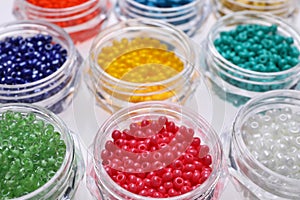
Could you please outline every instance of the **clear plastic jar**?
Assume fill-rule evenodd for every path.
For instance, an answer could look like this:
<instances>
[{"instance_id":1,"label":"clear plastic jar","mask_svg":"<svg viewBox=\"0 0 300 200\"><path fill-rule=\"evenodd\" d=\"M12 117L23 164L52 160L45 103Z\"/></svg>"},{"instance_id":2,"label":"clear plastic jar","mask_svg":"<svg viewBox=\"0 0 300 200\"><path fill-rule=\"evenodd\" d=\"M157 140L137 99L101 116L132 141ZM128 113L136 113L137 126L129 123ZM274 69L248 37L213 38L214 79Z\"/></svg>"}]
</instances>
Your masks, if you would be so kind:
<instances>
[{"instance_id":1,"label":"clear plastic jar","mask_svg":"<svg viewBox=\"0 0 300 200\"><path fill-rule=\"evenodd\" d=\"M55 130L61 134L61 138L65 143L66 147L66 151L64 159L59 169L48 182L36 190L23 196L13 199L16 200L47 199L52 199L63 200L72 198L78 186L78 185L84 174L84 164L82 154L80 148L79 143L76 137L68 128L61 119L51 112L41 107L36 106L28 104L7 104L0 106L0 113L1 115L7 111L19 112L23 115L28 115L26 114L32 113L35 115L37 120L41 120L45 122L45 124L49 124L53 125Z\"/></svg>"},{"instance_id":2,"label":"clear plastic jar","mask_svg":"<svg viewBox=\"0 0 300 200\"><path fill-rule=\"evenodd\" d=\"M274 14L275 15L282 17L287 18L293 15L294 12L297 8L297 0L258 0L260 1L254 0L213 0L213 3L217 12L217 15L221 16L229 14L233 12L248 10L257 11Z\"/></svg>"},{"instance_id":3,"label":"clear plastic jar","mask_svg":"<svg viewBox=\"0 0 300 200\"><path fill-rule=\"evenodd\" d=\"M169 23L175 26L179 29L185 32L187 35L192 36L196 33L198 29L202 26L206 19L210 11L210 2L206 0L194 0L187 4L176 7L161 7L149 6L138 2L134 0L121 0L116 3L115 11L117 18L122 21L129 19L136 18L147 18L144 20L151 19L155 19L164 21Z\"/></svg>"},{"instance_id":4,"label":"clear plastic jar","mask_svg":"<svg viewBox=\"0 0 300 200\"><path fill-rule=\"evenodd\" d=\"M278 139L284 141L287 133L285 129L280 128L276 131L272 128L263 134L265 135L257 139L263 140L262 144L255 142L255 148L258 153L258 157L250 149L248 140L250 132L247 132L246 125L250 123L255 128L256 124L259 123L257 133L259 133L264 130L264 126L268 126L272 120L281 118L279 112L294 113L294 117L288 117L286 124L290 124L291 131L296 131L295 136L299 135L299 117L300 105L299 92L291 90L280 90L267 92L252 99L240 109L234 120L233 125L229 132L224 132L224 151L228 157L229 171L236 186L245 199L292 199L299 199L300 193L299 188L300 178L290 177L294 173L291 168L287 168L283 174L275 170L274 166L266 164L259 156L265 156L269 157L267 161L268 162L275 158L277 164L283 154L284 159L296 141L288 144L288 146L279 153L274 146L270 155L263 152L268 151L267 146L271 144L267 142L271 138ZM299 148L294 154L299 155ZM295 164L290 167L299 167L299 165ZM282 124L284 125L284 120L282 116ZM293 118L297 120L292 123ZM275 142L270 145L277 145ZM283 162L288 165L288 161ZM281 124L277 123L279 127Z\"/></svg>"},{"instance_id":5,"label":"clear plastic jar","mask_svg":"<svg viewBox=\"0 0 300 200\"><path fill-rule=\"evenodd\" d=\"M200 79L199 70L194 66L197 58L195 51L189 39L185 34L174 27L163 22L152 20L131 19L112 26L102 31L94 41L91 48L89 56L86 63L85 78L88 86L101 106L107 111L112 112L135 103L146 101L160 100L176 102L184 104L195 89ZM132 49L127 48L120 50L119 49L109 50L110 52L103 53L104 57L109 57L113 53L119 51L120 55L117 55L111 59L110 63L122 56L133 53L138 50L148 49L150 52L163 49L156 48L155 45L159 44L166 48L163 53L173 54L173 59L182 63L183 69L172 77L157 81L146 82L142 79L143 82L132 82L125 78L135 71L148 66L144 64L135 67L121 78L116 78L106 71L103 68L98 62L98 57L102 51L106 51L114 45L127 44L136 39L137 45L143 45ZM148 63L154 67L154 75L164 70L171 70L170 64L160 64L159 66L152 63ZM145 59L149 58L147 53ZM138 58L142 54L137 54Z\"/></svg>"},{"instance_id":6,"label":"clear plastic jar","mask_svg":"<svg viewBox=\"0 0 300 200\"><path fill-rule=\"evenodd\" d=\"M87 1L79 5L71 7L61 8L46 8L37 6L30 3L26 0L15 0L14 3L13 12L16 18L20 20L41 20L50 22L55 24L65 29L65 30L71 37L75 43L82 42L91 38L98 34L105 22L108 17L111 6L112 6L109 0L93 0Z\"/></svg>"},{"instance_id":7,"label":"clear plastic jar","mask_svg":"<svg viewBox=\"0 0 300 200\"><path fill-rule=\"evenodd\" d=\"M39 34L43 34L52 36L54 42L60 44L63 48L67 50L67 59L63 65L58 70L46 77L42 79L29 83L12 85L0 84L0 103L33 103L49 109L55 113L59 113L65 110L71 101L79 85L81 72L80 68L82 65L83 59L75 47L69 35L64 30L57 26L46 22L32 20L24 21L17 21L0 26L0 40L3 40L8 37L22 36L23 38L30 37Z\"/></svg>"},{"instance_id":8,"label":"clear plastic jar","mask_svg":"<svg viewBox=\"0 0 300 200\"><path fill-rule=\"evenodd\" d=\"M283 20L272 15L264 14L258 12L246 11L231 14L220 18L212 28L209 33L206 45L207 52L202 52L206 59L204 64L207 78L213 83L214 89L218 93L225 93L225 97L227 94L227 100L238 106L244 103L251 98L263 92L279 89L289 89L294 87L299 81L300 67L300 63L290 69L276 72L262 72L249 70L234 64L223 57L217 50L214 44L215 39L218 38L222 31L230 31L239 25L252 24L256 24L266 26L270 26L275 23L278 26L277 33L285 37L292 37L294 40L294 46L300 49L300 36L294 28Z\"/></svg>"},{"instance_id":9,"label":"clear plastic jar","mask_svg":"<svg viewBox=\"0 0 300 200\"><path fill-rule=\"evenodd\" d=\"M189 200L194 199L218 199L220 196L222 191L226 173L223 167L224 162L221 144L218 136L210 125L200 116L192 111L183 109L179 105L161 102L143 102L129 108L125 108L112 115L100 128L94 140L93 147L92 158L90 158L89 165L87 172L87 183L90 191L96 199L105 199L109 200L116 199L168 199L172 200L179 199L185 199ZM160 119L160 117L166 117L170 121L174 122L178 126L184 126L194 130L192 138L199 137L201 141L201 150L206 145L212 158L211 166L212 170L210 176L202 184L198 185L192 190L179 196L164 198L157 198L141 196L128 191L116 183L108 174L103 165L102 152L107 146L107 141L112 140L112 132L117 129L118 130L132 128L132 123L139 123L143 120L155 121ZM180 156L182 155L191 143L190 137L186 135L185 139L178 144L170 142L160 150L152 152L155 160L154 154L166 149L170 149L169 153ZM153 168L150 167L147 172L152 172L156 173L155 170L159 170L161 165L157 165L149 158L151 165L154 163ZM181 153L179 149L181 145L185 146ZM125 161L123 169L127 171ZM173 149L176 145L178 146L177 150ZM168 158L164 162L168 163ZM172 163L173 159L169 161ZM143 164L141 163L142 168L143 168ZM122 164L118 166L123 166Z\"/></svg>"}]
</instances>

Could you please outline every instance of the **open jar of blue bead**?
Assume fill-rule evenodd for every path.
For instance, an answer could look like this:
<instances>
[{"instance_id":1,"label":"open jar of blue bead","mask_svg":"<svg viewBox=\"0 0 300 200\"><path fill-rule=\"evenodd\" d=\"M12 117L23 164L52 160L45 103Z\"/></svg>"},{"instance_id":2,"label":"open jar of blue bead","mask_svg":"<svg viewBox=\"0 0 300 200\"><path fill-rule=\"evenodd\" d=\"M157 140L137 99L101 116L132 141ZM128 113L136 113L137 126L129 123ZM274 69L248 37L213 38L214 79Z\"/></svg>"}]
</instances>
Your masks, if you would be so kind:
<instances>
[{"instance_id":1,"label":"open jar of blue bead","mask_svg":"<svg viewBox=\"0 0 300 200\"><path fill-rule=\"evenodd\" d=\"M72 198L83 176L84 170L84 164L79 142L78 141L76 135L71 132L61 119L51 112L46 109L34 105L17 103L18 104L1 104L0 109L0 150L1 171L0 174L0 199L26 200L41 199L47 199L64 200Z\"/></svg>"},{"instance_id":2,"label":"open jar of blue bead","mask_svg":"<svg viewBox=\"0 0 300 200\"><path fill-rule=\"evenodd\" d=\"M138 18L155 19L164 21L176 26L178 28L185 32L188 36L193 36L196 32L202 25L205 21L209 13L210 9L210 2L207 0L184 0L180 1L176 0L121 0L116 2L115 11L118 19L122 21L133 18Z\"/></svg>"},{"instance_id":3,"label":"open jar of blue bead","mask_svg":"<svg viewBox=\"0 0 300 200\"><path fill-rule=\"evenodd\" d=\"M68 34L55 25L46 22L34 21L17 21L0 26L0 73L1 77L0 82L0 103L33 103L47 108L56 113L62 112L69 104L79 84L80 72L80 67L83 59L76 49Z\"/></svg>"},{"instance_id":4,"label":"open jar of blue bead","mask_svg":"<svg viewBox=\"0 0 300 200\"><path fill-rule=\"evenodd\" d=\"M228 132L224 132L224 150L229 162L229 170L234 183L243 196L242 199L254 199L269 200L280 199L284 200L291 199L299 199L300 193L299 189L300 179L300 171L299 169L300 163L300 104L299 91L291 90L279 90L275 91L270 91L256 97L247 102L239 111L234 120L233 125Z\"/></svg>"},{"instance_id":5,"label":"open jar of blue bead","mask_svg":"<svg viewBox=\"0 0 300 200\"><path fill-rule=\"evenodd\" d=\"M215 25L211 28L206 45L208 50L204 53L205 57L205 63L206 75L212 84L213 89L221 96L227 95L227 100L237 106L242 104L256 95L270 90L287 89L293 88L299 81L300 77L300 63L299 59L300 51L300 36L294 28L280 18L270 15L257 12L247 11L231 14L219 19Z\"/></svg>"}]
</instances>

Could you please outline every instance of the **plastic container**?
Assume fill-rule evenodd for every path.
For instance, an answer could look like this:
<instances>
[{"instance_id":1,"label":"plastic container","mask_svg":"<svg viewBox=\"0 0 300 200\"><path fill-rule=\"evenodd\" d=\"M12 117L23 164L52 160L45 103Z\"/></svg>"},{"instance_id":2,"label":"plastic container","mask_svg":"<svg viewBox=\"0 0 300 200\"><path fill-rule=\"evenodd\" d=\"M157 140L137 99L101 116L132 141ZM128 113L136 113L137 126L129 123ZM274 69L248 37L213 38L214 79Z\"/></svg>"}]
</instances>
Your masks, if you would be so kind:
<instances>
[{"instance_id":1,"label":"plastic container","mask_svg":"<svg viewBox=\"0 0 300 200\"><path fill-rule=\"evenodd\" d=\"M294 173L291 168L287 168L284 173L275 170L272 165L268 165L259 157L250 150L248 136L245 128L248 123L253 123L253 128L256 122L260 124L256 133L260 133L265 125L270 125L270 121L277 117L280 120L280 114L271 115L276 112L286 112L287 116L292 113L296 114L293 118L289 117L285 123L290 125L292 131L298 131L295 136L299 135L299 117L300 105L299 92L291 90L279 90L265 93L257 97L252 99L240 109L234 120L232 128L227 132L222 133L224 141L224 150L229 162L229 171L236 186L245 199L298 199L300 195L299 190L300 178L288 177ZM281 128L274 132L272 127L268 134L266 133L261 138L262 142L265 146L261 146L260 142L256 142L257 150L259 152L258 156L271 156L268 161L272 160L274 154L277 163L281 156L284 158L288 155L290 150L296 141L289 143L287 147L283 150L280 156L276 147L271 154L263 154L267 151L268 141L268 135L271 134L271 138L277 138L284 141L286 130ZM295 155L299 154L299 148L295 151ZM298 119L293 123L290 122L294 119ZM284 124L282 121L278 126ZM297 167L300 166L296 164L293 166ZM285 161L286 165L288 165L288 161ZM283 120L282 115L281 120Z\"/></svg>"},{"instance_id":2,"label":"plastic container","mask_svg":"<svg viewBox=\"0 0 300 200\"><path fill-rule=\"evenodd\" d=\"M111 4L109 0L90 0L76 6L63 8L46 8L37 6L30 3L26 0L15 0L14 2L13 13L17 19L22 20L41 20L50 22L55 24L65 29L65 30L71 37L75 43L82 42L87 40L93 37L98 34L107 19L110 12Z\"/></svg>"},{"instance_id":3,"label":"plastic container","mask_svg":"<svg viewBox=\"0 0 300 200\"><path fill-rule=\"evenodd\" d=\"M215 47L214 40L219 36L221 31L228 31L235 28L237 25L252 24L257 24L267 26L274 24L278 26L277 30L278 34L287 37L292 37L294 40L294 46L300 49L300 36L294 28L283 20L274 16L257 12L243 11L245 12L237 12L220 18L212 28L209 33L207 43L204 44L208 52L202 52L205 57L203 65L205 69L205 74L212 84L215 91L225 98L227 94L227 100L237 106L239 106L251 98L263 92L279 89L289 89L294 87L299 81L300 63L293 67L287 70L276 72L259 72L245 69L230 62L219 53Z\"/></svg>"},{"instance_id":4,"label":"plastic container","mask_svg":"<svg viewBox=\"0 0 300 200\"><path fill-rule=\"evenodd\" d=\"M284 18L288 18L294 15L295 10L296 12L297 6L297 0L259 0L261 1L253 0L213 0L213 3L215 7L217 14L217 16L221 16L229 14L233 12L243 11L247 10L256 11L267 13L270 13Z\"/></svg>"},{"instance_id":5,"label":"plastic container","mask_svg":"<svg viewBox=\"0 0 300 200\"><path fill-rule=\"evenodd\" d=\"M34 82L23 84L10 85L0 84L0 103L33 103L49 109L55 113L59 113L65 110L71 101L76 92L80 82L81 68L83 60L81 56L75 47L70 37L64 30L57 26L46 22L34 21L28 20L30 21L17 21L0 26L0 40L10 37L22 36L24 38L33 36L39 34L49 35L53 37L53 42L58 43L65 49L67 50L67 59L63 65L56 71L50 75L44 78Z\"/></svg>"},{"instance_id":6,"label":"plastic container","mask_svg":"<svg viewBox=\"0 0 300 200\"><path fill-rule=\"evenodd\" d=\"M100 33L92 45L89 56L86 62L85 80L89 88L102 108L110 112L113 112L123 107L129 106L139 102L154 100L159 100L177 102L183 105L194 91L200 79L199 71L195 66L197 58L196 53L188 37L183 33L172 26L159 21L151 20L134 19L122 22L107 28ZM122 55L117 55L108 62L112 62L120 56L132 53L140 48L152 51L161 49L154 47L152 41L166 47L166 50L163 50L164 53L174 53L176 61L182 62L184 68L180 72L169 78L152 82L133 82L121 78L117 78L111 75L102 68L98 63L98 56L109 47L117 43L124 42L124 44L132 41L135 39L142 40L137 45L141 45L144 47L136 47L136 49L130 50L126 48L122 50L116 49L110 52L106 52L104 57L109 57L112 52L120 51ZM160 68L155 67L152 73L158 73L163 69L171 69L168 64L162 64ZM128 74L135 72L134 70L147 65L141 65L134 68ZM148 43L142 41L144 40L152 40ZM148 57L146 53L146 59Z\"/></svg>"},{"instance_id":7,"label":"plastic container","mask_svg":"<svg viewBox=\"0 0 300 200\"><path fill-rule=\"evenodd\" d=\"M82 155L78 141L75 135L69 130L61 119L51 112L43 108L36 106L28 104L8 104L0 106L0 115L7 111L19 112L23 115L30 113L36 114L36 119L44 121L47 124L52 124L55 130L61 133L61 138L65 143L66 147L66 151L64 159L62 164L59 169L48 182L36 190L26 195L13 199L16 200L43 199L56 199L63 200L72 198L77 188L79 183L83 176L84 170L84 164Z\"/></svg>"},{"instance_id":8,"label":"plastic container","mask_svg":"<svg viewBox=\"0 0 300 200\"><path fill-rule=\"evenodd\" d=\"M185 32L187 35L192 36L197 32L197 30L201 28L211 10L210 1L206 0L194 0L187 4L179 6L173 7L159 7L146 5L138 2L134 0L121 0L116 3L115 11L117 18L122 21L129 19L136 18L155 19L164 21L169 23L175 26L179 29Z\"/></svg>"},{"instance_id":9,"label":"plastic container","mask_svg":"<svg viewBox=\"0 0 300 200\"><path fill-rule=\"evenodd\" d=\"M87 183L90 191L96 199L159 199L218 199L220 196L222 191L225 178L225 170L223 167L224 162L221 144L217 135L209 124L199 115L188 110L183 110L179 105L161 102L145 102L133 106L129 108L125 108L112 115L100 128L94 140L93 147L88 168L87 173ZM103 165L103 157L101 152L107 147L107 141L112 139L112 132L117 129L121 131L130 127L132 131L132 123L138 123L144 120L157 120L162 116L167 117L169 121L173 121L177 126L184 126L195 130L193 136L201 138L201 145L206 145L210 148L209 153L212 157L212 171L209 177L199 186L187 193L178 196L166 198L157 198L141 196L128 191L120 186L110 178ZM178 146L185 145L190 145L189 141L186 136L187 140L178 144L173 144ZM163 148L173 149L172 141ZM150 170L158 170L162 168L154 166L154 168L149 168L148 173ZM180 153L180 149L178 152L174 151L169 153ZM123 170L127 171L125 164ZM155 163L150 161L149 159L150 164ZM118 166L124 166L122 164Z\"/></svg>"}]
</instances>

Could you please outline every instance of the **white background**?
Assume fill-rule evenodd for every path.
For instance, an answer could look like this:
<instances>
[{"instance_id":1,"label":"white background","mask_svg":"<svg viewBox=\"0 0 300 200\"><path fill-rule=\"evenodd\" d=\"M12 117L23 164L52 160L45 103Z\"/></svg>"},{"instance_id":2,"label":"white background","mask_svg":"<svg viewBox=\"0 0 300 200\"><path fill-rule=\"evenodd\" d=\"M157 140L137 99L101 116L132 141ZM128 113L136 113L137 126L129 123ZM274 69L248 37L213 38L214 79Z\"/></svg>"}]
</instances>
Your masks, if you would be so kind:
<instances>
[{"instance_id":1,"label":"white background","mask_svg":"<svg viewBox=\"0 0 300 200\"><path fill-rule=\"evenodd\" d=\"M80 141L81 141L84 157L86 158L88 146L90 146L99 127L110 115L98 107L95 103L94 97L88 91L84 83L82 83L79 92L70 106L64 113L59 115L63 119L70 129L77 133ZM221 100L207 89L206 85L202 82L191 100L186 106L191 107L205 118L208 122L212 124L217 133L221 134L226 128L230 127L237 109L231 105ZM0 24L16 20L12 14L13 0L0 0ZM206 36L209 28L215 21L214 15L210 15L209 19L193 39L193 42L198 46ZM242 199L241 194L237 192L237 191L230 182L228 182L222 195L221 200L238 200ZM79 200L88 200L93 199L86 188L85 178L80 185L74 199ZM78 48L83 57L86 58L92 41L92 39L82 44L78 45ZM108 24L112 24L116 21L113 15L109 19ZM299 27L300 27L300 15L297 20L293 23Z\"/></svg>"}]
</instances>

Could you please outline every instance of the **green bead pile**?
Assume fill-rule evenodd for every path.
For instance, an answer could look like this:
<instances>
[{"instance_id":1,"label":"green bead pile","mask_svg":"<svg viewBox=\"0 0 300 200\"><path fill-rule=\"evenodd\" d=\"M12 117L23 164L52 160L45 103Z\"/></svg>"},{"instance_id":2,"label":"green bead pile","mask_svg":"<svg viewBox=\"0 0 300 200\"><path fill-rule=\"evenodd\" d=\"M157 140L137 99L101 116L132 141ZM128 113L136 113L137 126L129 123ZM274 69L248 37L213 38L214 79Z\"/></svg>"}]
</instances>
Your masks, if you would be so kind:
<instances>
[{"instance_id":1,"label":"green bead pile","mask_svg":"<svg viewBox=\"0 0 300 200\"><path fill-rule=\"evenodd\" d=\"M277 72L287 70L295 66L299 63L299 55L300 53L297 47L293 45L294 41L292 37L285 37L277 33L277 25L266 26L255 24L246 24L244 25L238 25L235 29L228 31L224 31L220 33L220 37L214 40L214 45L217 50L225 59L238 66L248 70L259 72Z\"/></svg>"},{"instance_id":2,"label":"green bead pile","mask_svg":"<svg viewBox=\"0 0 300 200\"><path fill-rule=\"evenodd\" d=\"M61 134L57 132L52 124L47 124L42 120L37 118L34 113L23 114L19 112L7 111L0 116L0 199L11 199L25 195L39 188L51 179L61 166L66 152L66 147L65 143L61 138Z\"/></svg>"}]
</instances>

